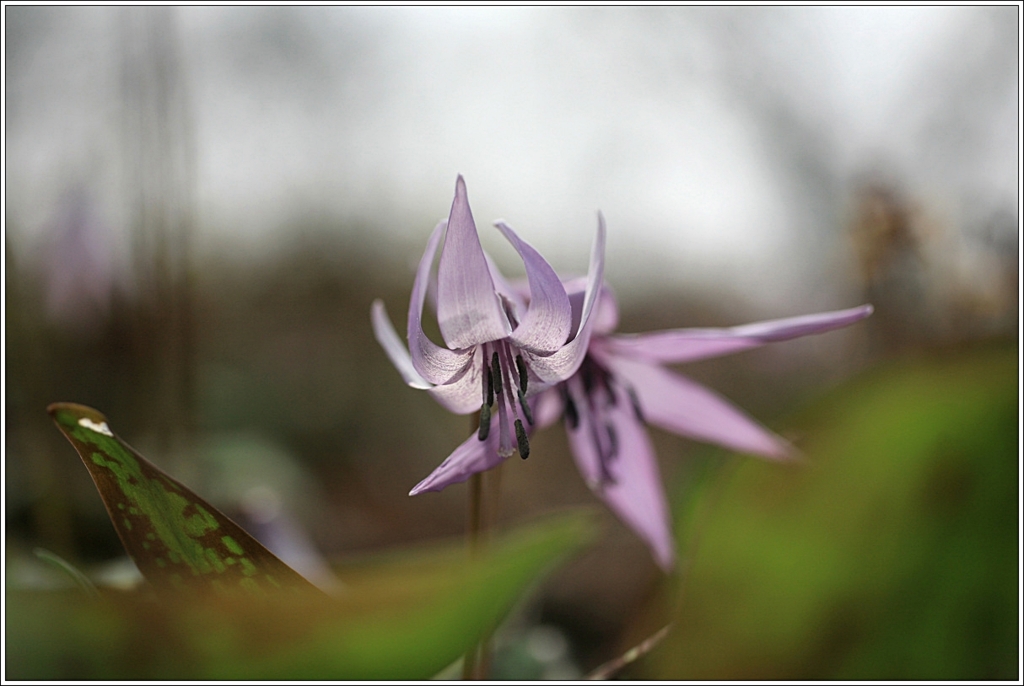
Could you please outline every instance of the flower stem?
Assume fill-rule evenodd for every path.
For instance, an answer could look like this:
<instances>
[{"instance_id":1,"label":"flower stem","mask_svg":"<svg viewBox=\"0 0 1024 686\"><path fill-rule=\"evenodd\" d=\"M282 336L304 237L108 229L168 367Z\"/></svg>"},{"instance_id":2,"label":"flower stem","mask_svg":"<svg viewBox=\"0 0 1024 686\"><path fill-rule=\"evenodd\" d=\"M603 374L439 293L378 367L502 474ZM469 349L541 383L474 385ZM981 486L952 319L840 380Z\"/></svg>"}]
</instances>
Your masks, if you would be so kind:
<instances>
[{"instance_id":1,"label":"flower stem","mask_svg":"<svg viewBox=\"0 0 1024 686\"><path fill-rule=\"evenodd\" d=\"M501 478L501 463L486 473L479 472L472 475L469 480L468 505L467 542L471 558L476 559L487 545L490 531L496 521ZM463 680L480 680L486 678L490 665L491 642L494 630L489 630L465 653L462 674ZM479 417L474 417L470 433L478 431Z\"/></svg>"},{"instance_id":2,"label":"flower stem","mask_svg":"<svg viewBox=\"0 0 1024 686\"><path fill-rule=\"evenodd\" d=\"M471 558L476 558L480 551L483 522L482 512L483 508L483 479L481 473L475 473L470 477L469 486L468 531L467 541ZM478 659L479 654L486 648L485 641L475 643L465 654L463 663L462 680L476 680L481 678L480 669L481 665Z\"/></svg>"},{"instance_id":3,"label":"flower stem","mask_svg":"<svg viewBox=\"0 0 1024 686\"><path fill-rule=\"evenodd\" d=\"M472 556L479 554L483 529L483 481L481 473L475 473L470 477L469 490L468 535L468 545Z\"/></svg>"}]
</instances>

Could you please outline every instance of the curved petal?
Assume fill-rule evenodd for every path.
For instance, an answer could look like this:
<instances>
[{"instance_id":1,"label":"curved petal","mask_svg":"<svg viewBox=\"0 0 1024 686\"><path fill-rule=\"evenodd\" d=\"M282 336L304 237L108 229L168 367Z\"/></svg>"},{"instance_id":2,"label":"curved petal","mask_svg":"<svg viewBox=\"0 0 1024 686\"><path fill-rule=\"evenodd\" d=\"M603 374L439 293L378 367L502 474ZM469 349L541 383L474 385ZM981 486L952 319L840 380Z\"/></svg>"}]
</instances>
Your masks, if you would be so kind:
<instances>
[{"instance_id":1,"label":"curved petal","mask_svg":"<svg viewBox=\"0 0 1024 686\"><path fill-rule=\"evenodd\" d=\"M616 297L610 286L606 283L602 285L600 296L595 305L596 310L593 314L594 321L592 331L592 335L602 336L610 333L616 329L619 321L619 310ZM572 331L576 333L581 318L585 299L586 277L578 277L567 281L563 281L573 311L573 320Z\"/></svg>"},{"instance_id":2,"label":"curved petal","mask_svg":"<svg viewBox=\"0 0 1024 686\"><path fill-rule=\"evenodd\" d=\"M422 314L432 263L447 222L443 221L436 226L431 235L418 267L411 294L407 322L407 337L413 366L422 378L431 383L438 384L448 383L462 373L473 357L473 350L453 351L437 345L427 337L422 328Z\"/></svg>"},{"instance_id":3,"label":"curved petal","mask_svg":"<svg viewBox=\"0 0 1024 686\"><path fill-rule=\"evenodd\" d=\"M591 314L602 290L603 280L605 237L606 231L603 217L599 212L598 219L598 230L592 247L587 286L582 308L580 329L574 339L552 354L545 356L537 355L527 350L522 351L528 366L537 377L546 382L553 383L564 380L574 374L585 357L594 322Z\"/></svg>"},{"instance_id":4,"label":"curved petal","mask_svg":"<svg viewBox=\"0 0 1024 686\"><path fill-rule=\"evenodd\" d=\"M610 466L614 481L601 484L596 477L600 472L599 457L591 436L591 427L587 424L595 419L590 413L581 412L579 424L575 430L567 429L571 449L581 473L594 493L604 501L650 548L658 564L667 571L672 568L675 558L675 549L671 526L670 511L666 501L656 457L645 428L640 424L628 403L619 403L601 414L600 421L613 424L618 441L618 452Z\"/></svg>"},{"instance_id":5,"label":"curved petal","mask_svg":"<svg viewBox=\"0 0 1024 686\"><path fill-rule=\"evenodd\" d=\"M484 253L495 288L497 293L512 304L515 317L522 317L526 310L530 291L526 282L521 285L514 281L508 281L488 254Z\"/></svg>"},{"instance_id":6,"label":"curved petal","mask_svg":"<svg viewBox=\"0 0 1024 686\"><path fill-rule=\"evenodd\" d=\"M455 194L448 221L448 226L438 266L437 307L438 321L442 336L450 349L461 349L504 338L512 331L497 295L469 206L463 177L458 175Z\"/></svg>"},{"instance_id":7,"label":"curved petal","mask_svg":"<svg viewBox=\"0 0 1024 686\"><path fill-rule=\"evenodd\" d=\"M487 439L481 442L475 433L470 436L429 475L413 488L408 495L412 496L429 491L440 491L449 485L463 482L476 473L488 470L506 459L498 455L498 431L495 425L498 421L496 416L491 419L491 429Z\"/></svg>"},{"instance_id":8,"label":"curved petal","mask_svg":"<svg viewBox=\"0 0 1024 686\"><path fill-rule=\"evenodd\" d=\"M435 400L450 412L457 414L468 414L479 411L482 403L483 384L482 371L483 367L481 359L476 359L467 366L462 375L446 384L431 387L428 391ZM483 356L481 351L478 358Z\"/></svg>"},{"instance_id":9,"label":"curved petal","mask_svg":"<svg viewBox=\"0 0 1024 686\"><path fill-rule=\"evenodd\" d=\"M635 392L646 421L669 431L703 441L715 443L738 451L752 453L774 458L786 458L791 450L788 443L763 427L738 409L708 389L684 377L651 364L597 354L597 358L622 380L630 384Z\"/></svg>"},{"instance_id":10,"label":"curved petal","mask_svg":"<svg viewBox=\"0 0 1024 686\"><path fill-rule=\"evenodd\" d=\"M395 330L387 314L383 302L379 299L375 299L372 304L371 311L372 326L377 340L406 383L413 388L422 389L431 388L431 384L422 378L415 368L408 351Z\"/></svg>"},{"instance_id":11,"label":"curved petal","mask_svg":"<svg viewBox=\"0 0 1024 686\"><path fill-rule=\"evenodd\" d=\"M697 328L670 330L633 335L618 335L609 337L600 343L611 353L654 362L667 363L681 363L733 353L770 343L825 332L852 324L870 315L874 308L869 304L858 307L836 311L766 321L728 328Z\"/></svg>"},{"instance_id":12,"label":"curved petal","mask_svg":"<svg viewBox=\"0 0 1024 686\"><path fill-rule=\"evenodd\" d=\"M529 301L530 294L529 281L525 278L518 278L507 281L507 285L516 293L521 301L525 303ZM563 279L563 286L565 285L565 281Z\"/></svg>"},{"instance_id":13,"label":"curved petal","mask_svg":"<svg viewBox=\"0 0 1024 686\"><path fill-rule=\"evenodd\" d=\"M531 399L536 429L542 429L548 427L562 417L564 410L564 403L562 399L560 390L556 387L550 388L538 394Z\"/></svg>"},{"instance_id":14,"label":"curved petal","mask_svg":"<svg viewBox=\"0 0 1024 686\"><path fill-rule=\"evenodd\" d=\"M572 318L570 305L563 286L555 271L534 248L525 242L504 222L498 221L496 226L515 248L524 262L530 290L530 301L524 317L508 338L521 348L544 354L552 353L564 345L569 335Z\"/></svg>"}]
</instances>

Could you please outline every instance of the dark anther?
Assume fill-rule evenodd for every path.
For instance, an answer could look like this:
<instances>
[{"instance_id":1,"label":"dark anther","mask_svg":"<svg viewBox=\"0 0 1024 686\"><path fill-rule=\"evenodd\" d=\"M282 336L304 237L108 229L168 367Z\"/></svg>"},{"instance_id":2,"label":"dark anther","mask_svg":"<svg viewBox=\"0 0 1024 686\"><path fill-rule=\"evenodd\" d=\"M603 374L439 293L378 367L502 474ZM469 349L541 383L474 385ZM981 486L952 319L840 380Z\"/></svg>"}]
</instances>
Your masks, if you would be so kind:
<instances>
[{"instance_id":1,"label":"dark anther","mask_svg":"<svg viewBox=\"0 0 1024 686\"><path fill-rule=\"evenodd\" d=\"M597 450L599 458L600 478L601 487L616 484L616 479L611 470L612 463L615 459L619 449L617 432L611 423L604 423L604 433L607 438L607 445L600 439L597 427L592 427L592 439Z\"/></svg>"},{"instance_id":2,"label":"dark anther","mask_svg":"<svg viewBox=\"0 0 1024 686\"><path fill-rule=\"evenodd\" d=\"M491 370L493 381L493 390L495 395L499 396L502 392L502 383L501 372L498 353L496 351L492 353L491 366Z\"/></svg>"},{"instance_id":3,"label":"dark anther","mask_svg":"<svg viewBox=\"0 0 1024 686\"><path fill-rule=\"evenodd\" d=\"M522 459L528 459L530 452L530 448L527 435L521 420L516 419L514 423L519 453Z\"/></svg>"},{"instance_id":4,"label":"dark anther","mask_svg":"<svg viewBox=\"0 0 1024 686\"><path fill-rule=\"evenodd\" d=\"M617 433L614 426L610 423L605 426L609 441L609 452L608 459L609 461L613 459L617 456L619 448Z\"/></svg>"},{"instance_id":5,"label":"dark anther","mask_svg":"<svg viewBox=\"0 0 1024 686\"><path fill-rule=\"evenodd\" d=\"M526 365L521 355L516 355L515 360L519 376L519 385L520 391L524 394L527 392L528 376Z\"/></svg>"},{"instance_id":6,"label":"dark anther","mask_svg":"<svg viewBox=\"0 0 1024 686\"><path fill-rule=\"evenodd\" d=\"M526 417L528 424L532 426L534 424L534 420L529 406L525 398L524 394L521 389L518 394L519 403L525 417Z\"/></svg>"},{"instance_id":7,"label":"dark anther","mask_svg":"<svg viewBox=\"0 0 1024 686\"><path fill-rule=\"evenodd\" d=\"M585 396L591 397L594 386L594 378L593 371L594 365L588 364L589 358L585 358L584 363L580 368L581 380L582 378Z\"/></svg>"},{"instance_id":8,"label":"dark anther","mask_svg":"<svg viewBox=\"0 0 1024 686\"><path fill-rule=\"evenodd\" d=\"M491 410L489 405L482 405L480 411L478 434L478 439L482 441L486 440L489 434L491 419Z\"/></svg>"},{"instance_id":9,"label":"dark anther","mask_svg":"<svg viewBox=\"0 0 1024 686\"><path fill-rule=\"evenodd\" d=\"M602 383L609 399L609 404L614 408L617 404L617 395L614 386L612 385L610 376L604 375L606 376L602 376Z\"/></svg>"},{"instance_id":10,"label":"dark anther","mask_svg":"<svg viewBox=\"0 0 1024 686\"><path fill-rule=\"evenodd\" d=\"M572 397L567 391L563 391L564 409L564 417L568 423L571 430L576 430L579 424L579 417L578 412Z\"/></svg>"},{"instance_id":11,"label":"dark anther","mask_svg":"<svg viewBox=\"0 0 1024 686\"><path fill-rule=\"evenodd\" d=\"M634 413L637 419L641 423L646 423L643 414L639 399L633 387L628 385L627 389Z\"/></svg>"},{"instance_id":12,"label":"dark anther","mask_svg":"<svg viewBox=\"0 0 1024 686\"><path fill-rule=\"evenodd\" d=\"M492 372L490 368L486 368L486 382L487 386L486 399L486 405L489 407L493 405L494 401L494 381Z\"/></svg>"}]
</instances>

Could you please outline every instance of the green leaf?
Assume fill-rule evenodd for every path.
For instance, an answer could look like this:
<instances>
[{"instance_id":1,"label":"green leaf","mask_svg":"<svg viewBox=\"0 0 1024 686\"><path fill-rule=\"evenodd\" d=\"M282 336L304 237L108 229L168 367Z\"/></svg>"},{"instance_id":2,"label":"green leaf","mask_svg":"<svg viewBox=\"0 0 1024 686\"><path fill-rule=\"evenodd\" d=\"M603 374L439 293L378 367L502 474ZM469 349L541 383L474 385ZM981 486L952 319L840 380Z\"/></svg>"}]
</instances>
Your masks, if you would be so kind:
<instances>
[{"instance_id":1,"label":"green leaf","mask_svg":"<svg viewBox=\"0 0 1024 686\"><path fill-rule=\"evenodd\" d=\"M324 596L321 592L213 506L142 457L110 429L106 417L92 408L72 403L54 403L47 408L59 428L77 450L97 487L112 522L125 548L145 578L159 590L186 589L229 594L264 595L281 590Z\"/></svg>"},{"instance_id":2,"label":"green leaf","mask_svg":"<svg viewBox=\"0 0 1024 686\"><path fill-rule=\"evenodd\" d=\"M894 360L838 388L809 407L792 421L805 460L790 466L737 457L719 477L677 525L683 551L695 553L682 587L673 591L682 600L674 618L677 629L641 663L645 670L637 678L707 680L893 680L1019 679L1019 456L1018 345L1014 344Z\"/></svg>"},{"instance_id":3,"label":"green leaf","mask_svg":"<svg viewBox=\"0 0 1024 686\"><path fill-rule=\"evenodd\" d=\"M257 604L237 596L210 597L197 603L185 596L175 604L153 602L136 594L107 594L101 602L86 602L75 594L7 592L7 677L14 679L160 679L399 680L426 679L454 661L485 632L493 628L545 571L593 538L595 525L590 512L572 512L544 519L500 538L485 553L470 557L463 542L380 555L340 565L336 571L345 582L345 593L325 601L277 595Z\"/></svg>"}]
</instances>

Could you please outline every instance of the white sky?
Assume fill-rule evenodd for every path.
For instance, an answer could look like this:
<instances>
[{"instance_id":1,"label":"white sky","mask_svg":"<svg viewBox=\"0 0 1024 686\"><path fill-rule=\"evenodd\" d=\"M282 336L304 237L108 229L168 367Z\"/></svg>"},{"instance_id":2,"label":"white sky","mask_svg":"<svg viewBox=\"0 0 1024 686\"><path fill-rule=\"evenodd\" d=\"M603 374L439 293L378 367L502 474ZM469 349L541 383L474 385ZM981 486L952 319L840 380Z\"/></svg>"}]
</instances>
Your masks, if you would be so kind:
<instances>
[{"instance_id":1,"label":"white sky","mask_svg":"<svg viewBox=\"0 0 1024 686\"><path fill-rule=\"evenodd\" d=\"M284 239L280 227L297 214L345 219L367 219L382 227L381 243L415 259L434 221L447 213L457 172L464 175L485 246L504 251L489 222L503 217L558 267L584 269L599 208L609 221L609 274L661 283L723 283L756 301L773 305L796 296L809 280L835 267L841 217L813 209L803 200L817 197L788 159L781 159L762 95L791 123L833 181L843 182L878 162L894 168L910 187L941 197L985 184L1004 200L1015 197L1017 160L1005 151L1019 125L1017 85L993 105L965 106L967 131L986 131L972 172L937 171L922 152L921 134L958 89L945 86L943 70L955 53L983 59L995 38L975 7L886 7L768 8L764 30L743 8L594 9L562 8L189 7L176 10L195 134L197 206L201 245L259 250ZM118 10L107 8L15 8L7 7L7 220L24 235L37 235L46 227L62 189L79 177L91 184L110 225L124 225L118 98ZM826 252L806 250L807 231L820 231ZM1015 7L1005 7L1007 20L1019 21Z\"/></svg>"}]
</instances>

